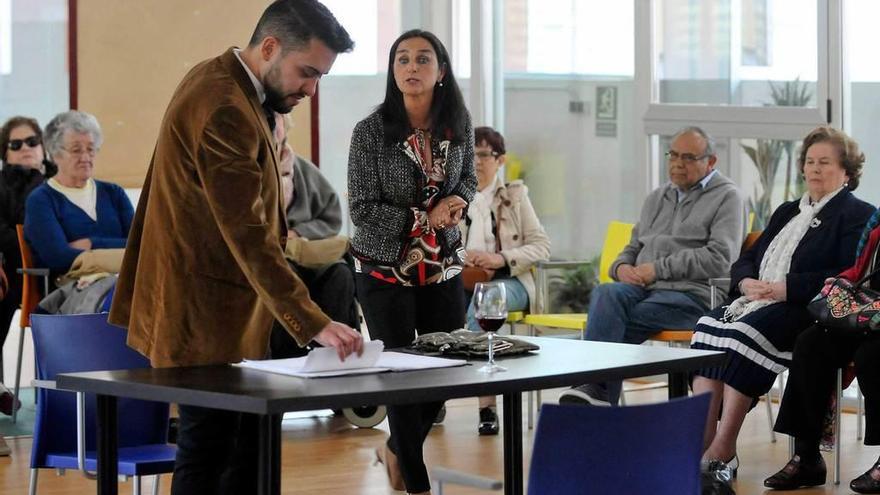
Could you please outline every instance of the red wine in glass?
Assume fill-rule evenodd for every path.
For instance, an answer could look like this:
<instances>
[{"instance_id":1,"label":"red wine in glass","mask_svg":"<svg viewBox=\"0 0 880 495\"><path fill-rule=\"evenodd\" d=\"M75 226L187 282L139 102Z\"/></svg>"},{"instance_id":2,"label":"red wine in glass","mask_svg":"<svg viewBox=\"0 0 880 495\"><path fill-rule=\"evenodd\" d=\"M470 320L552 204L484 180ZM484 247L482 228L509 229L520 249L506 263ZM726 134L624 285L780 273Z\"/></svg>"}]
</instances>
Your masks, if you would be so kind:
<instances>
[{"instance_id":1,"label":"red wine in glass","mask_svg":"<svg viewBox=\"0 0 880 495\"><path fill-rule=\"evenodd\" d=\"M506 304L506 289L504 284L496 282L482 282L476 284L474 294L475 317L481 329L488 334L488 362L477 371L485 373L491 373L507 370L503 367L497 365L494 360L494 334L505 322L508 315Z\"/></svg>"},{"instance_id":2,"label":"red wine in glass","mask_svg":"<svg viewBox=\"0 0 880 495\"><path fill-rule=\"evenodd\" d=\"M503 317L491 317L485 316L477 318L477 321L481 329L485 332L494 332L501 328L507 319Z\"/></svg>"}]
</instances>

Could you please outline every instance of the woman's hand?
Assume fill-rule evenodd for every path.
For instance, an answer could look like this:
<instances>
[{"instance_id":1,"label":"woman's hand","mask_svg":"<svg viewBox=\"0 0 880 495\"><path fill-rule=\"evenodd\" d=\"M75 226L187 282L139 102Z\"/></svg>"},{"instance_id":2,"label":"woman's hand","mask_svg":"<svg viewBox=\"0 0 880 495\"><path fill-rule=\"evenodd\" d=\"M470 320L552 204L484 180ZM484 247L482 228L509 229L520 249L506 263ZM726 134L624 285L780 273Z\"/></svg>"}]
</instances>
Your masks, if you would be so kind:
<instances>
[{"instance_id":1,"label":"woman's hand","mask_svg":"<svg viewBox=\"0 0 880 495\"><path fill-rule=\"evenodd\" d=\"M75 249L86 250L90 250L92 247L91 239L87 238L82 238L69 243L69 246Z\"/></svg>"},{"instance_id":2,"label":"woman's hand","mask_svg":"<svg viewBox=\"0 0 880 495\"><path fill-rule=\"evenodd\" d=\"M768 284L770 288L770 294L769 298L775 301L782 302L786 301L787 297L787 291L786 282L776 282Z\"/></svg>"},{"instance_id":3,"label":"woman's hand","mask_svg":"<svg viewBox=\"0 0 880 495\"><path fill-rule=\"evenodd\" d=\"M739 286L740 292L751 301L771 298L772 294L772 284L751 278L746 278L739 282Z\"/></svg>"},{"instance_id":4,"label":"woman's hand","mask_svg":"<svg viewBox=\"0 0 880 495\"><path fill-rule=\"evenodd\" d=\"M497 253L491 253L483 251L468 251L468 254L466 264L469 266L474 266L487 269L496 269L501 268L506 265L506 261L504 257Z\"/></svg>"},{"instance_id":5,"label":"woman's hand","mask_svg":"<svg viewBox=\"0 0 880 495\"><path fill-rule=\"evenodd\" d=\"M431 227L435 229L443 229L457 225L461 219L463 211L468 203L455 194L439 200L429 212L429 222Z\"/></svg>"}]
</instances>

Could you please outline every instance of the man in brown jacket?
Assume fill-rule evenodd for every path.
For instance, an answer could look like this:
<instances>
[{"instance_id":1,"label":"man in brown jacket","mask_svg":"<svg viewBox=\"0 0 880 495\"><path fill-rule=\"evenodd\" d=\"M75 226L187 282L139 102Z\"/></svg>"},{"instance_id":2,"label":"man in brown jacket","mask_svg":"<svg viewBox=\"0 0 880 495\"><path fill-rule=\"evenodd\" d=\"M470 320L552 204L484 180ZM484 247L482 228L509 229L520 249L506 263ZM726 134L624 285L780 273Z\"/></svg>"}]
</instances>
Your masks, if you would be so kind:
<instances>
[{"instance_id":1,"label":"man in brown jacket","mask_svg":"<svg viewBox=\"0 0 880 495\"><path fill-rule=\"evenodd\" d=\"M326 7L314 0L276 0L265 10L246 49L234 48L193 68L179 85L166 111L130 234L109 320L128 329L128 344L150 358L156 367L228 363L266 357L272 318L278 319L301 346L313 340L337 348L340 358L362 350L361 336L346 325L330 321L310 299L307 290L282 256L287 234L277 163L278 155L270 126L274 124L274 112L288 113L300 99L314 94L318 80L329 71L338 53L350 51L354 43ZM256 489L257 427L256 416L181 405L177 457L172 485L172 494L254 493Z\"/></svg>"}]
</instances>

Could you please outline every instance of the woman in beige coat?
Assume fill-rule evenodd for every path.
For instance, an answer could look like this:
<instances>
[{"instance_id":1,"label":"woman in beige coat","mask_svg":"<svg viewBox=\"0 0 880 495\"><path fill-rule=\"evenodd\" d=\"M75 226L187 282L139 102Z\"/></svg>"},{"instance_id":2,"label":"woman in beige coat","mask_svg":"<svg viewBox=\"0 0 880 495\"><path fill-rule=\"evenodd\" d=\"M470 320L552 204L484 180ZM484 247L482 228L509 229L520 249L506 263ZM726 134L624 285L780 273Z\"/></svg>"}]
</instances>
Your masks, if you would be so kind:
<instances>
[{"instance_id":1,"label":"woman in beige coat","mask_svg":"<svg viewBox=\"0 0 880 495\"><path fill-rule=\"evenodd\" d=\"M550 242L529 200L527 187L519 180L506 184L498 176L497 172L504 163L506 151L503 136L491 127L477 127L475 131L475 166L478 182L478 190L460 226L467 255L466 265L485 269L493 281L504 283L506 289L508 311L534 310L535 298L535 283L531 268L536 262L548 259L550 252ZM498 433L498 422L495 396L480 398L479 423L478 431L482 435L494 435ZM467 328L474 331L481 330L475 321L472 294L466 293L470 302L467 313Z\"/></svg>"}]
</instances>

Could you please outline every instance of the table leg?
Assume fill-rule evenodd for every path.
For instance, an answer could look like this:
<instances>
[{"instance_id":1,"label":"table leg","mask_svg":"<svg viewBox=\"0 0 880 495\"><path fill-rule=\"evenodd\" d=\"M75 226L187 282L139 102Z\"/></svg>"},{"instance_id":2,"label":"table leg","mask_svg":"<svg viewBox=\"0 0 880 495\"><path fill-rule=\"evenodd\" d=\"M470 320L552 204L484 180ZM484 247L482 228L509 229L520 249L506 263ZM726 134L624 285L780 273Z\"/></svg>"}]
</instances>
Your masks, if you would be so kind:
<instances>
[{"instance_id":1,"label":"table leg","mask_svg":"<svg viewBox=\"0 0 880 495\"><path fill-rule=\"evenodd\" d=\"M280 495L280 473L281 415L260 415L259 420L258 489L259 495Z\"/></svg>"},{"instance_id":2,"label":"table leg","mask_svg":"<svg viewBox=\"0 0 880 495\"><path fill-rule=\"evenodd\" d=\"M679 397L686 397L688 394L688 373L683 372L668 373L668 398L671 399Z\"/></svg>"},{"instance_id":3,"label":"table leg","mask_svg":"<svg viewBox=\"0 0 880 495\"><path fill-rule=\"evenodd\" d=\"M117 419L117 400L115 396L97 395L97 423L96 427L98 442L97 462L98 480L98 487L97 494L102 495L114 495L118 494L117 473L118 466L117 455L117 436L118 432Z\"/></svg>"},{"instance_id":4,"label":"table leg","mask_svg":"<svg viewBox=\"0 0 880 495\"><path fill-rule=\"evenodd\" d=\"M503 429L504 451L504 495L523 495L523 462L522 439L522 392L503 394Z\"/></svg>"}]
</instances>

